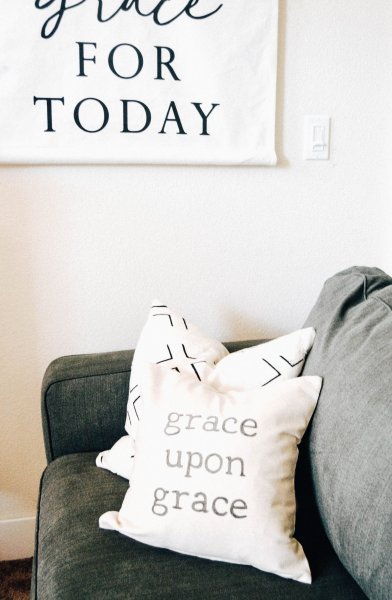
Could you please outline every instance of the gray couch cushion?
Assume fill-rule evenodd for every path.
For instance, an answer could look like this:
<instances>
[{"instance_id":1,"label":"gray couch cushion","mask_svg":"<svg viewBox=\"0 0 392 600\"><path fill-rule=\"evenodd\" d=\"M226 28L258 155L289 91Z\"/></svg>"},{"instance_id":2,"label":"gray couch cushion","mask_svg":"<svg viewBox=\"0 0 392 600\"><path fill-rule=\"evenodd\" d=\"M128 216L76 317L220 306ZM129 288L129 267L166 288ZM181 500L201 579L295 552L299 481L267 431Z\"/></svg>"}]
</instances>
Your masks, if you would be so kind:
<instances>
[{"instance_id":1,"label":"gray couch cushion","mask_svg":"<svg viewBox=\"0 0 392 600\"><path fill-rule=\"evenodd\" d=\"M391 600L392 596L392 312L392 279L378 269L354 267L338 274L327 281L315 306L305 324L316 328L316 340L305 365L304 374L322 375L324 383L310 433L310 458L315 491L322 520L334 548L343 563L371 599L378 600Z\"/></svg>"},{"instance_id":2,"label":"gray couch cushion","mask_svg":"<svg viewBox=\"0 0 392 600\"><path fill-rule=\"evenodd\" d=\"M314 583L310 586L261 572L253 568L210 561L177 554L166 550L149 547L114 532L99 530L98 519L104 511L119 508L127 487L127 482L114 475L95 466L95 452L64 456L51 462L42 478L37 536L37 570L31 597L40 600L140 600L144 599L191 600L364 600L365 596L340 563L326 539L306 494L298 520L297 535L304 545L314 577Z\"/></svg>"}]
</instances>

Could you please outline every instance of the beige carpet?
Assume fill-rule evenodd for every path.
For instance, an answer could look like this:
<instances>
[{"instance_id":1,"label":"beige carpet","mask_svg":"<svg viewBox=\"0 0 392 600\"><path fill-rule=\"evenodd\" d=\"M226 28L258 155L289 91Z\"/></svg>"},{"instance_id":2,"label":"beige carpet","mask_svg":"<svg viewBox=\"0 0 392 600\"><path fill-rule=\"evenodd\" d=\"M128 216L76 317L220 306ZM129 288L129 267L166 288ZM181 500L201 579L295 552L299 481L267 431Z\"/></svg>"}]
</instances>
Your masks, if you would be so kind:
<instances>
[{"instance_id":1,"label":"beige carpet","mask_svg":"<svg viewBox=\"0 0 392 600\"><path fill-rule=\"evenodd\" d=\"M8 561L0 561L0 600L28 600L30 591L31 573L32 559L22 559L24 560Z\"/></svg>"}]
</instances>

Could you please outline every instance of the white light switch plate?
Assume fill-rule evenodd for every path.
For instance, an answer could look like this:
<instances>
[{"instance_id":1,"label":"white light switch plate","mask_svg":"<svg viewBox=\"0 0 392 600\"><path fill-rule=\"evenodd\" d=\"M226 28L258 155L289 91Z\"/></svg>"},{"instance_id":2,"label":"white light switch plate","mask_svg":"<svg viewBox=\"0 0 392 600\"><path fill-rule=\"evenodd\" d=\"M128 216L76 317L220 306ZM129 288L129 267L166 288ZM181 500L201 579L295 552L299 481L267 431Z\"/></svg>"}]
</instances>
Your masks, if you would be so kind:
<instances>
[{"instance_id":1,"label":"white light switch plate","mask_svg":"<svg viewBox=\"0 0 392 600\"><path fill-rule=\"evenodd\" d=\"M304 159L309 160L328 160L330 152L330 127L331 119L329 116L317 115L306 115L304 118Z\"/></svg>"}]
</instances>

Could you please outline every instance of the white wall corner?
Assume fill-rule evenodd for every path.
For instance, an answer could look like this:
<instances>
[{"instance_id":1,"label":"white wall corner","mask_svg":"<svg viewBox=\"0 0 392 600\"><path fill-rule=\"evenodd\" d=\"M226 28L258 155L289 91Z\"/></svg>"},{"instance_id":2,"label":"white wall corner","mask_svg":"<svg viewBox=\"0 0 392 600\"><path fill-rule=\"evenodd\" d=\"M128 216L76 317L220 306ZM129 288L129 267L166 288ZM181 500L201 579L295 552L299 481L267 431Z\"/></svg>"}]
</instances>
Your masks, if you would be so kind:
<instances>
[{"instance_id":1,"label":"white wall corner","mask_svg":"<svg viewBox=\"0 0 392 600\"><path fill-rule=\"evenodd\" d=\"M31 557L34 551L35 525L35 517L22 518L5 520L0 520L0 561L13 560Z\"/></svg>"}]
</instances>

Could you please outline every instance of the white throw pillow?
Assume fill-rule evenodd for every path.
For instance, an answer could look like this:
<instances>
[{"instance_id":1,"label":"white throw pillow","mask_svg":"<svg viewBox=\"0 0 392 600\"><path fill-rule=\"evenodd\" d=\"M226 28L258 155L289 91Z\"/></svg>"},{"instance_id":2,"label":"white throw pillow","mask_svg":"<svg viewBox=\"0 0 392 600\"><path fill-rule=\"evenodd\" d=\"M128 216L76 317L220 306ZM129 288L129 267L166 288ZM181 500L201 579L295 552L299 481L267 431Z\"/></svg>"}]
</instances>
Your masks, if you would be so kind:
<instances>
[{"instance_id":1,"label":"white throw pillow","mask_svg":"<svg viewBox=\"0 0 392 600\"><path fill-rule=\"evenodd\" d=\"M314 328L306 328L261 344L240 350L229 354L217 363L215 367L206 369L203 379L220 391L231 390L244 390L259 387L263 387L269 384L298 376L302 370L306 357L314 342L315 332Z\"/></svg>"},{"instance_id":2,"label":"white throw pillow","mask_svg":"<svg viewBox=\"0 0 392 600\"><path fill-rule=\"evenodd\" d=\"M150 309L147 321L137 343L132 363L125 426L125 430L130 435L122 437L111 449L100 452L96 459L96 466L109 470L129 480L131 475L134 452L134 443L143 409L143 394L140 383L140 369L147 364L154 363L162 365L169 370L175 370L189 373L198 380L203 378L208 367L208 374L213 366L224 357L228 355L227 349L218 341L210 337L186 319L170 309L158 300L154 300Z\"/></svg>"},{"instance_id":3,"label":"white throw pillow","mask_svg":"<svg viewBox=\"0 0 392 600\"><path fill-rule=\"evenodd\" d=\"M202 379L206 366L212 367L228 353L227 349L218 341L208 336L193 324L158 301L153 301L147 321L142 331L136 347L133 359L130 379L125 430L135 440L143 409L143 391L140 384L140 370L147 364L153 363L163 365L166 369L189 373L198 380Z\"/></svg>"},{"instance_id":4,"label":"white throw pillow","mask_svg":"<svg viewBox=\"0 0 392 600\"><path fill-rule=\"evenodd\" d=\"M243 390L265 385L298 376L302 370L306 356L313 344L315 333L313 328L302 329L268 342L229 354L223 344L207 335L194 325L159 301L154 301L136 347L131 371L125 428L132 439L115 446L98 454L96 461L96 465L129 479L132 471L132 461L129 450L121 454L121 448L132 447L132 442L136 436L139 423L143 410L143 394L139 379L139 371L147 364L153 363L160 364L169 370L191 373L198 380L206 380L219 390L231 389Z\"/></svg>"},{"instance_id":5,"label":"white throw pillow","mask_svg":"<svg viewBox=\"0 0 392 600\"><path fill-rule=\"evenodd\" d=\"M294 478L299 444L315 408L321 385L321 378L314 376L296 378L257 390L220 392L188 375L168 371L156 365L146 366L143 381L144 417L140 424L136 445L132 482L119 512L108 512L100 517L100 528L115 530L144 543L214 560L251 565L259 569L306 583L311 583L310 569L301 545L294 537L296 503L294 488Z\"/></svg>"},{"instance_id":6,"label":"white throw pillow","mask_svg":"<svg viewBox=\"0 0 392 600\"><path fill-rule=\"evenodd\" d=\"M111 471L111 472L129 480L131 476L133 465L133 461L135 454L135 443L133 439L130 435L125 435L118 440L112 447L110 450L100 452L96 459L96 465L101 468Z\"/></svg>"}]
</instances>

